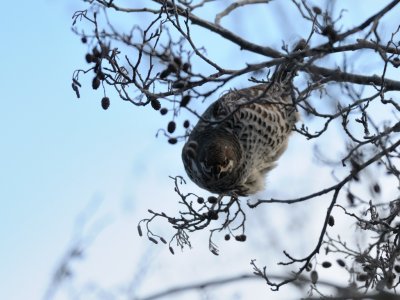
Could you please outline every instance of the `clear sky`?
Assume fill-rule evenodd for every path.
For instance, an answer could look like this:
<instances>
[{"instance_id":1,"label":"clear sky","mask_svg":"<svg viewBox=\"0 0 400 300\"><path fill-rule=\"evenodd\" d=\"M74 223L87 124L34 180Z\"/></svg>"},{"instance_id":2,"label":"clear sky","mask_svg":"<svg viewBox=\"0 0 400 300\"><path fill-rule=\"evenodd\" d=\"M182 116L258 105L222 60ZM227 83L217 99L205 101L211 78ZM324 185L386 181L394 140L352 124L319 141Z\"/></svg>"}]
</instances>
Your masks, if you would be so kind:
<instances>
[{"instance_id":1,"label":"clear sky","mask_svg":"<svg viewBox=\"0 0 400 300\"><path fill-rule=\"evenodd\" d=\"M177 201L167 175L183 174L180 159L180 146L172 146L154 136L158 128L165 126L166 120L149 107L139 110L127 103L111 97L111 108L105 112L100 107L101 91L93 91L88 85L81 90L81 99L77 99L71 88L72 71L84 65L85 47L71 31L72 13L82 5L80 1L23 0L19 1L4 1L0 13L1 42L0 53L2 69L0 75L0 299L15 300L27 299L31 300L42 299L56 266L75 237L86 234L91 227L85 223L84 228L76 227L78 215L91 203L99 203L100 208L90 215L95 220L104 220L112 224L90 252L84 267L76 271L84 277L79 280L95 279L112 288L124 279L136 276L147 293L156 281L160 288L168 286L177 274L186 279L193 275L206 279L211 277L197 265L189 269L180 269L199 256L213 270L228 266L222 273L251 272L249 262L252 254L243 254L250 248L268 242L254 241L248 245L235 245L236 253L226 245L222 247L227 253L225 257L217 258L208 253L204 235L196 248L172 257L166 248L154 248L148 241L137 237L136 226L138 220L147 216L146 208L158 208L162 204ZM330 174L304 162L296 165L298 180L304 180L304 173L320 172L310 191L326 183ZM289 185L292 176L278 169L275 176L269 179L272 195L279 185ZM296 147L289 149L284 162L289 166L295 164ZM143 261L150 264L144 267L152 270L152 281L137 269L143 267ZM285 213L283 209L265 211L268 216ZM302 153L311 158L312 145ZM298 146L303 140L297 136L292 143ZM259 290L266 291L264 284L258 284ZM114 259L106 260L111 253Z\"/></svg>"}]
</instances>

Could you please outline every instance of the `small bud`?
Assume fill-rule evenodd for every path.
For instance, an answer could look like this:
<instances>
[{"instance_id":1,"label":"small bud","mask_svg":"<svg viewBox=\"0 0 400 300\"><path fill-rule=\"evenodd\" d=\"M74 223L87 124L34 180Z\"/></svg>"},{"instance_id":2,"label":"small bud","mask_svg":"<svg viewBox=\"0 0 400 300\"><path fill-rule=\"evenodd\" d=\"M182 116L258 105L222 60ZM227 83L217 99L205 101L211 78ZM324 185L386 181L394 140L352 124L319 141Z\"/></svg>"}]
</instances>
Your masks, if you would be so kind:
<instances>
[{"instance_id":1,"label":"small bud","mask_svg":"<svg viewBox=\"0 0 400 300\"><path fill-rule=\"evenodd\" d=\"M181 101L180 103L180 107L186 107L190 101L191 100L191 96L190 95L187 95L183 96Z\"/></svg>"},{"instance_id":2,"label":"small bud","mask_svg":"<svg viewBox=\"0 0 400 300\"><path fill-rule=\"evenodd\" d=\"M312 8L314 13L318 15L320 15L322 12L321 8L320 8L316 6L315 6Z\"/></svg>"},{"instance_id":3,"label":"small bud","mask_svg":"<svg viewBox=\"0 0 400 300\"><path fill-rule=\"evenodd\" d=\"M325 260L322 264L322 267L325 268L330 268L332 265L330 262L326 261Z\"/></svg>"},{"instance_id":4,"label":"small bud","mask_svg":"<svg viewBox=\"0 0 400 300\"><path fill-rule=\"evenodd\" d=\"M98 77L97 76L93 78L92 83L92 87L95 91L96 90L98 89L100 85L100 81Z\"/></svg>"},{"instance_id":5,"label":"small bud","mask_svg":"<svg viewBox=\"0 0 400 300\"><path fill-rule=\"evenodd\" d=\"M190 122L187 120L185 120L183 124L183 127L187 129L190 125Z\"/></svg>"},{"instance_id":6,"label":"small bud","mask_svg":"<svg viewBox=\"0 0 400 300\"><path fill-rule=\"evenodd\" d=\"M169 76L171 72L169 71L171 70L166 69L164 70L160 73L160 78L163 79L164 79Z\"/></svg>"},{"instance_id":7,"label":"small bud","mask_svg":"<svg viewBox=\"0 0 400 300\"><path fill-rule=\"evenodd\" d=\"M84 44L88 43L87 42L87 38L88 37L84 36L81 38L81 42Z\"/></svg>"},{"instance_id":8,"label":"small bud","mask_svg":"<svg viewBox=\"0 0 400 300\"><path fill-rule=\"evenodd\" d=\"M176 128L176 123L174 121L170 121L168 124L167 129L168 132L172 134L175 130Z\"/></svg>"},{"instance_id":9,"label":"small bud","mask_svg":"<svg viewBox=\"0 0 400 300\"><path fill-rule=\"evenodd\" d=\"M168 113L168 109L166 108L161 108L160 113L162 115L166 115Z\"/></svg>"},{"instance_id":10,"label":"small bud","mask_svg":"<svg viewBox=\"0 0 400 300\"><path fill-rule=\"evenodd\" d=\"M177 72L177 68L176 65L175 65L171 63L171 65L170 63L167 67L167 71L169 71L169 73Z\"/></svg>"},{"instance_id":11,"label":"small bud","mask_svg":"<svg viewBox=\"0 0 400 300\"><path fill-rule=\"evenodd\" d=\"M101 101L101 105L104 110L107 110L109 108L110 104L110 99L107 97L103 97Z\"/></svg>"},{"instance_id":12,"label":"small bud","mask_svg":"<svg viewBox=\"0 0 400 300\"><path fill-rule=\"evenodd\" d=\"M175 138L169 138L168 141L168 143L172 144L172 145L177 143L177 139Z\"/></svg>"},{"instance_id":13,"label":"small bud","mask_svg":"<svg viewBox=\"0 0 400 300\"><path fill-rule=\"evenodd\" d=\"M199 197L198 196L197 201L199 204L203 204L204 202L204 198L203 197Z\"/></svg>"},{"instance_id":14,"label":"small bud","mask_svg":"<svg viewBox=\"0 0 400 300\"><path fill-rule=\"evenodd\" d=\"M159 110L161 107L160 101L158 99L154 98L152 98L150 102L151 105L154 110Z\"/></svg>"},{"instance_id":15,"label":"small bud","mask_svg":"<svg viewBox=\"0 0 400 300\"><path fill-rule=\"evenodd\" d=\"M329 226L333 227L335 223L335 220L333 216L329 216L328 223Z\"/></svg>"},{"instance_id":16,"label":"small bud","mask_svg":"<svg viewBox=\"0 0 400 300\"><path fill-rule=\"evenodd\" d=\"M225 240L228 241L229 241L231 237L230 234L226 234L224 237Z\"/></svg>"},{"instance_id":17,"label":"small bud","mask_svg":"<svg viewBox=\"0 0 400 300\"><path fill-rule=\"evenodd\" d=\"M311 281L313 284L316 284L318 280L318 275L317 271L313 270L310 275Z\"/></svg>"},{"instance_id":18,"label":"small bud","mask_svg":"<svg viewBox=\"0 0 400 300\"><path fill-rule=\"evenodd\" d=\"M337 259L336 262L337 262L339 266L344 267L345 267L345 262L341 259Z\"/></svg>"},{"instance_id":19,"label":"small bud","mask_svg":"<svg viewBox=\"0 0 400 300\"><path fill-rule=\"evenodd\" d=\"M177 81L172 84L172 88L179 89L183 88L185 85L186 84L182 81Z\"/></svg>"},{"instance_id":20,"label":"small bud","mask_svg":"<svg viewBox=\"0 0 400 300\"><path fill-rule=\"evenodd\" d=\"M208 202L212 204L218 203L217 202L217 198L215 196L212 196L208 197Z\"/></svg>"}]
</instances>

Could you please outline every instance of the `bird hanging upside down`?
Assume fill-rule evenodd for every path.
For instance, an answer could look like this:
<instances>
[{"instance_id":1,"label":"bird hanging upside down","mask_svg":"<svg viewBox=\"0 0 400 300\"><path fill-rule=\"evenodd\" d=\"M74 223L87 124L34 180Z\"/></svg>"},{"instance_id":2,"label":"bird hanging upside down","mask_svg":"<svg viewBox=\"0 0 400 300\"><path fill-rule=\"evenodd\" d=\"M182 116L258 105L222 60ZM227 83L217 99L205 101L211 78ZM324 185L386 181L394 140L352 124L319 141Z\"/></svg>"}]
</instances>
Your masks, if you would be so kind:
<instances>
[{"instance_id":1,"label":"bird hanging upside down","mask_svg":"<svg viewBox=\"0 0 400 300\"><path fill-rule=\"evenodd\" d=\"M275 73L270 82L239 90L230 91L208 107L192 131L182 150L182 158L187 175L199 186L213 193L229 195L248 196L264 189L265 175L275 167L277 161L287 147L289 137L298 118L298 114L295 110L294 105L292 79L294 75L287 65L281 65Z\"/></svg>"}]
</instances>

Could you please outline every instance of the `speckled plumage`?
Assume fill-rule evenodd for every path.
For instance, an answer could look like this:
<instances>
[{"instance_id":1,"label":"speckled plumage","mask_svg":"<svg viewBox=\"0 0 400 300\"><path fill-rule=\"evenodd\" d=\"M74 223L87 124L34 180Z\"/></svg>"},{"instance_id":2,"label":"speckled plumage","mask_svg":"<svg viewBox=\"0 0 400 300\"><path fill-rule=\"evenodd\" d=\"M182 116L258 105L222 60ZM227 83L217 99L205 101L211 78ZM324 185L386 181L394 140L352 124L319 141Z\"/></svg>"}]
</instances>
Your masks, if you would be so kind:
<instances>
[{"instance_id":1,"label":"speckled plumage","mask_svg":"<svg viewBox=\"0 0 400 300\"><path fill-rule=\"evenodd\" d=\"M208 107L197 124L191 132L187 141L182 150L182 157L185 169L191 180L201 187L211 192L219 194L227 194L248 195L263 190L266 173L274 167L278 159L287 148L288 138L297 119L298 115L293 106L291 78L284 80L275 80L273 84L266 83L243 89L230 91Z\"/></svg>"}]
</instances>

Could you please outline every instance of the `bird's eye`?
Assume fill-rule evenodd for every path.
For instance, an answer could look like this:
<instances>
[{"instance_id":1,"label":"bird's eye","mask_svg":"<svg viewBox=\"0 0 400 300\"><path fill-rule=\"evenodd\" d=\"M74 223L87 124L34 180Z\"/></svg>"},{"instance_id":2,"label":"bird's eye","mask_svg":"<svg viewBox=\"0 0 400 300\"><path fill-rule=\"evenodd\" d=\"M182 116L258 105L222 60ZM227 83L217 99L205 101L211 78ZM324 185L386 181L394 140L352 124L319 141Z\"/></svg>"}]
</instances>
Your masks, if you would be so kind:
<instances>
[{"instance_id":1,"label":"bird's eye","mask_svg":"<svg viewBox=\"0 0 400 300\"><path fill-rule=\"evenodd\" d=\"M227 158L223 161L222 166L225 167L229 164L229 160Z\"/></svg>"}]
</instances>

